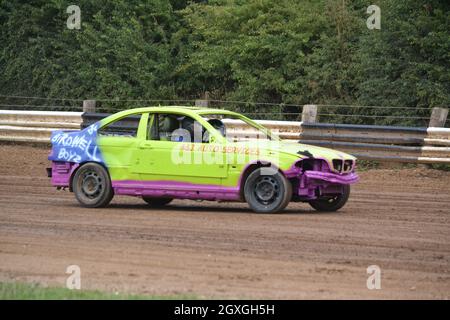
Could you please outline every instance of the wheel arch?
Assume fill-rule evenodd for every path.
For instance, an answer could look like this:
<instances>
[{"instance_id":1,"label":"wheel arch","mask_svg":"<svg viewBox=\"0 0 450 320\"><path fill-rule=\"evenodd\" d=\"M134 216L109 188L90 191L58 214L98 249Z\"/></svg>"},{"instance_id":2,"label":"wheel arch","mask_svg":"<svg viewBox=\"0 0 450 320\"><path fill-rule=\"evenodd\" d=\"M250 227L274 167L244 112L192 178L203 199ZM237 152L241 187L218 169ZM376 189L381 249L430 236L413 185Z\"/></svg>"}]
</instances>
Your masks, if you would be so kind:
<instances>
[{"instance_id":1,"label":"wheel arch","mask_svg":"<svg viewBox=\"0 0 450 320\"><path fill-rule=\"evenodd\" d=\"M97 164L103 167L106 171L111 181L111 177L108 169L105 164L101 162L91 161L86 161L84 162L78 163L76 168L72 171L69 181L69 191L72 192L73 192L73 188L72 186L73 180L75 176L77 171L82 167L87 164L92 163Z\"/></svg>"},{"instance_id":2,"label":"wheel arch","mask_svg":"<svg viewBox=\"0 0 450 320\"><path fill-rule=\"evenodd\" d=\"M270 161L265 161L257 160L259 161L252 162L246 165L246 166L241 174L239 181L239 194L241 199L245 199L244 193L244 189L245 183L249 175L256 170L263 167L269 167L274 166L278 172L280 172L284 177L285 175L281 169L277 166L273 165Z\"/></svg>"}]
</instances>

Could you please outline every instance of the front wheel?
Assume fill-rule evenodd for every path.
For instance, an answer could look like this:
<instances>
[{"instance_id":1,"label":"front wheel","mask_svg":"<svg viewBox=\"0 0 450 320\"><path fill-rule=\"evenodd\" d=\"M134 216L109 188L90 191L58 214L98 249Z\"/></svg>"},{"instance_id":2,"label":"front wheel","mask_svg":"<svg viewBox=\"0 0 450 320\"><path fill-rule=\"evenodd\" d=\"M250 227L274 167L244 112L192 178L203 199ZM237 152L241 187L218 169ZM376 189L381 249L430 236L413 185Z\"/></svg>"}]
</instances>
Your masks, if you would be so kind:
<instances>
[{"instance_id":1,"label":"front wheel","mask_svg":"<svg viewBox=\"0 0 450 320\"><path fill-rule=\"evenodd\" d=\"M72 189L78 202L85 207L97 208L98 207L103 207L109 204L113 197L114 193L111 185L111 181L108 173L104 167L96 163L86 163L77 170L72 181Z\"/></svg>"},{"instance_id":2,"label":"front wheel","mask_svg":"<svg viewBox=\"0 0 450 320\"><path fill-rule=\"evenodd\" d=\"M346 203L349 197L350 193L350 186L348 185L343 185L343 190L342 194L331 196L325 198L321 198L314 200L309 201L310 206L315 209L319 211L323 211L330 212L336 211L343 207Z\"/></svg>"},{"instance_id":3,"label":"front wheel","mask_svg":"<svg viewBox=\"0 0 450 320\"><path fill-rule=\"evenodd\" d=\"M267 169L272 170L268 168L259 168L252 172L248 177L245 183L244 190L245 199L253 211L261 213L274 213L283 210L287 205L291 199L292 195L292 187L290 182L278 171L274 173L272 172L265 173L262 169Z\"/></svg>"}]
</instances>

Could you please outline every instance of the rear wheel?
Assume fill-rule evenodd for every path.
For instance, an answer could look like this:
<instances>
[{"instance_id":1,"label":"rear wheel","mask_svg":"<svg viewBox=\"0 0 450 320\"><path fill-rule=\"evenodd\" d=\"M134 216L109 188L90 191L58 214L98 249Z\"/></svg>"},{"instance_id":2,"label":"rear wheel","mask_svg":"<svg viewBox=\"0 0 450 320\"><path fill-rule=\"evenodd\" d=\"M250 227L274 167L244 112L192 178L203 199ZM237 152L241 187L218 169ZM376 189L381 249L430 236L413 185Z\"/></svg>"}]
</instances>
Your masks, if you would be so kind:
<instances>
[{"instance_id":1,"label":"rear wheel","mask_svg":"<svg viewBox=\"0 0 450 320\"><path fill-rule=\"evenodd\" d=\"M99 207L103 207L109 204L114 195L109 175L104 167L96 163L88 163L81 166L75 173L72 183L72 189L76 198L82 206L94 208Z\"/></svg>"},{"instance_id":2,"label":"rear wheel","mask_svg":"<svg viewBox=\"0 0 450 320\"><path fill-rule=\"evenodd\" d=\"M170 198L160 198L143 196L142 199L148 204L152 207L161 207L169 203L174 199Z\"/></svg>"},{"instance_id":3,"label":"rear wheel","mask_svg":"<svg viewBox=\"0 0 450 320\"><path fill-rule=\"evenodd\" d=\"M244 189L245 199L253 211L261 213L274 213L283 210L287 205L291 199L292 195L292 187L290 182L278 171L271 174L264 174L263 168L259 168L252 172L248 177L245 183Z\"/></svg>"},{"instance_id":4,"label":"rear wheel","mask_svg":"<svg viewBox=\"0 0 450 320\"><path fill-rule=\"evenodd\" d=\"M343 193L338 195L331 196L326 198L321 198L314 200L309 201L309 204L315 209L319 211L325 211L329 212L336 211L343 207L346 203L349 197L350 193L350 186L348 185L343 185Z\"/></svg>"}]
</instances>

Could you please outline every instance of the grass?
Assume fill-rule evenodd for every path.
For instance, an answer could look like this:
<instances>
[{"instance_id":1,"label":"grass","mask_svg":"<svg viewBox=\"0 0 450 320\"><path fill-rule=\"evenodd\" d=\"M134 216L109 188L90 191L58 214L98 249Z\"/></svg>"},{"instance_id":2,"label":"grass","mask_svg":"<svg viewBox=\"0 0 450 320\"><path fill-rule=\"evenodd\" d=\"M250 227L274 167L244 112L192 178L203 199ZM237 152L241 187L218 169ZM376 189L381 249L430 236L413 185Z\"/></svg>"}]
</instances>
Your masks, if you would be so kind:
<instances>
[{"instance_id":1,"label":"grass","mask_svg":"<svg viewBox=\"0 0 450 320\"><path fill-rule=\"evenodd\" d=\"M367 160L357 160L357 171L366 171L374 169L378 169L380 166L379 162Z\"/></svg>"},{"instance_id":2,"label":"grass","mask_svg":"<svg viewBox=\"0 0 450 320\"><path fill-rule=\"evenodd\" d=\"M72 290L64 288L54 287L43 287L36 284L9 282L0 282L0 300L184 300L199 299L199 297L192 295L173 295L169 296L147 295L121 294L117 294L98 291L82 290Z\"/></svg>"},{"instance_id":3,"label":"grass","mask_svg":"<svg viewBox=\"0 0 450 320\"><path fill-rule=\"evenodd\" d=\"M433 169L445 171L450 171L450 164L432 164L429 166Z\"/></svg>"},{"instance_id":4,"label":"grass","mask_svg":"<svg viewBox=\"0 0 450 320\"><path fill-rule=\"evenodd\" d=\"M420 165L416 163L400 163L390 162L382 164L378 161L366 160L357 160L357 170L362 172L370 170L385 168L389 168L389 165L396 169L411 169L416 168ZM422 166L426 168L444 171L450 171L450 164L423 164Z\"/></svg>"}]
</instances>

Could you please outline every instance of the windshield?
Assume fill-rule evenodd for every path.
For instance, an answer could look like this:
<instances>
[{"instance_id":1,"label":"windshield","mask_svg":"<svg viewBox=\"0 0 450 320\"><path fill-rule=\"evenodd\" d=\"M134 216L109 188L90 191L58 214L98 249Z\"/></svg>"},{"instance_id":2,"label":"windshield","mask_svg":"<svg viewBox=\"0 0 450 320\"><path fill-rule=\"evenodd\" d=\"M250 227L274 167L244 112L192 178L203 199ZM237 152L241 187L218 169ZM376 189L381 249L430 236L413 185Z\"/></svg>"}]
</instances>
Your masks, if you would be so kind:
<instances>
[{"instance_id":1,"label":"windshield","mask_svg":"<svg viewBox=\"0 0 450 320\"><path fill-rule=\"evenodd\" d=\"M254 140L280 140L277 136L270 132L270 130L262 126L255 124L243 117L236 116L231 114L206 114L201 117L206 120L230 142L236 142Z\"/></svg>"}]
</instances>

